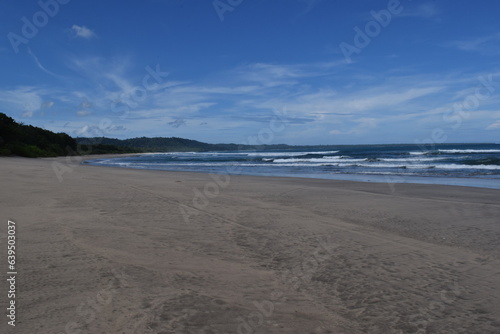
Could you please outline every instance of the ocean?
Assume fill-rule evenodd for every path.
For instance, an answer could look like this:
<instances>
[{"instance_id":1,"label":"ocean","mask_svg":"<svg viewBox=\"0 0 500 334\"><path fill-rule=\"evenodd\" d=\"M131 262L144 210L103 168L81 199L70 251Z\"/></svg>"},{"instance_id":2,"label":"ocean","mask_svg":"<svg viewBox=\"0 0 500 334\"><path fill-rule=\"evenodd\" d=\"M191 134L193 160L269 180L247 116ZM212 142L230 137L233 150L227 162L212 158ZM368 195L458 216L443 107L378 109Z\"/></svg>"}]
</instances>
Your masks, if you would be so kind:
<instances>
[{"instance_id":1,"label":"ocean","mask_svg":"<svg viewBox=\"0 0 500 334\"><path fill-rule=\"evenodd\" d=\"M309 146L305 148L294 148L278 150L236 151L212 152L188 152L148 153L135 156L92 160L85 163L95 165L157 170L269 176L303 177L312 178L362 181L369 182L442 184L480 187L500 189L500 144L442 144L440 145L365 145L341 146Z\"/></svg>"}]
</instances>

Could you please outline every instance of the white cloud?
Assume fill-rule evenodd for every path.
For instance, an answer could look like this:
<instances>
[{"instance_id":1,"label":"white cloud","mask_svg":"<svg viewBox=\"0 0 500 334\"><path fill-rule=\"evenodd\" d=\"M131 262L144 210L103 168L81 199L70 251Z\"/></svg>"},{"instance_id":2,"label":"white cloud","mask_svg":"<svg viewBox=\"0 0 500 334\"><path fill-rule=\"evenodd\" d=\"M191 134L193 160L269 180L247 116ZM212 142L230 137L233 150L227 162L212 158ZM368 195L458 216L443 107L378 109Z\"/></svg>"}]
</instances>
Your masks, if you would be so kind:
<instances>
[{"instance_id":1,"label":"white cloud","mask_svg":"<svg viewBox=\"0 0 500 334\"><path fill-rule=\"evenodd\" d=\"M181 126L186 126L186 121L183 119L177 119L175 120L168 123L168 124L175 128L179 128Z\"/></svg>"},{"instance_id":2,"label":"white cloud","mask_svg":"<svg viewBox=\"0 0 500 334\"><path fill-rule=\"evenodd\" d=\"M80 104L80 107L84 109L90 109L94 107L92 103L85 98Z\"/></svg>"},{"instance_id":3,"label":"white cloud","mask_svg":"<svg viewBox=\"0 0 500 334\"><path fill-rule=\"evenodd\" d=\"M346 131L337 130L337 129L329 131L330 135L345 135L356 134L358 135L366 132L371 129L376 128L378 124L378 120L374 118L361 118L357 120L354 122L359 123L348 130Z\"/></svg>"},{"instance_id":4,"label":"white cloud","mask_svg":"<svg viewBox=\"0 0 500 334\"><path fill-rule=\"evenodd\" d=\"M58 75L52 72L47 69L41 64L39 60L36 56L32 51L31 48L28 47L28 52L33 59L38 68L42 70L44 72L52 76L58 77Z\"/></svg>"},{"instance_id":5,"label":"white cloud","mask_svg":"<svg viewBox=\"0 0 500 334\"><path fill-rule=\"evenodd\" d=\"M88 110L79 110L81 111L77 111L76 114L77 116L82 117L90 115L92 113Z\"/></svg>"},{"instance_id":6,"label":"white cloud","mask_svg":"<svg viewBox=\"0 0 500 334\"><path fill-rule=\"evenodd\" d=\"M120 125L109 125L108 127L104 128L100 126L92 125L85 124L76 128L76 129L72 131L73 135L83 137L97 137L110 135L110 134L127 130L124 126Z\"/></svg>"},{"instance_id":7,"label":"white cloud","mask_svg":"<svg viewBox=\"0 0 500 334\"><path fill-rule=\"evenodd\" d=\"M83 26L73 25L71 28L74 33L76 37L80 37L86 39L91 39L96 37L96 34L91 30L85 26Z\"/></svg>"},{"instance_id":8,"label":"white cloud","mask_svg":"<svg viewBox=\"0 0 500 334\"><path fill-rule=\"evenodd\" d=\"M417 98L438 92L443 88L441 87L429 87L427 88L410 88L403 91L395 92L388 92L367 97L366 98L350 99L344 102L345 107L350 110L357 111L364 111L372 109L376 109L382 107L394 106Z\"/></svg>"},{"instance_id":9,"label":"white cloud","mask_svg":"<svg viewBox=\"0 0 500 334\"><path fill-rule=\"evenodd\" d=\"M359 71L337 63L293 64L275 64L263 63L247 64L194 83L186 81L164 81L153 89L147 89L144 97L132 95L137 88L144 88L142 77L148 75L147 71L132 74L134 63L129 59L124 57L107 60L100 58L74 58L68 63L85 84L76 90L70 87L60 91L30 87L22 87L9 91L0 91L0 107L10 103L18 103L18 112L31 111L39 117L38 108L52 107L53 100L60 110L74 110L71 116L61 114L65 121L73 115L71 129L78 135L99 135L97 128L83 122L92 120L92 116L107 115L118 122L113 130L129 137L136 135L163 135L166 127L174 135L189 138L236 138L253 135L257 126L265 126L275 115L272 111L287 106L287 114L283 121L289 129L278 136L292 142L298 140L294 134L300 133L309 138L332 135L344 135L359 138L363 136L377 136L394 128L400 129L407 136L424 127L449 127L451 123L443 119L443 115L457 102L462 102L479 84L477 78L481 73L439 75L411 74L403 70L388 72L382 77L376 72ZM466 121L469 128L483 129L490 123L489 130L499 128L498 114L486 114L499 104L494 95L487 101L480 101L485 114L479 115L477 109ZM125 114L118 114L112 107L116 100L128 105ZM207 122L211 125L203 127L198 125ZM126 134L120 126L127 126ZM169 70L161 66L162 71Z\"/></svg>"},{"instance_id":10,"label":"white cloud","mask_svg":"<svg viewBox=\"0 0 500 334\"><path fill-rule=\"evenodd\" d=\"M453 41L444 44L444 46L450 47L464 51L471 52L475 52L487 55L496 55L500 54L500 48L499 44L500 40L500 33L496 33L491 35L479 37Z\"/></svg>"},{"instance_id":11,"label":"white cloud","mask_svg":"<svg viewBox=\"0 0 500 334\"><path fill-rule=\"evenodd\" d=\"M421 4L414 8L404 8L403 12L397 16L404 17L414 17L426 19L430 19L434 18L439 15L440 11L436 4L434 3L429 2Z\"/></svg>"},{"instance_id":12,"label":"white cloud","mask_svg":"<svg viewBox=\"0 0 500 334\"><path fill-rule=\"evenodd\" d=\"M0 106L7 110L19 111L34 110L38 110L41 105L43 104L43 100L42 96L46 93L44 90L34 87L26 86L22 86L15 89L10 90L0 91Z\"/></svg>"},{"instance_id":13,"label":"white cloud","mask_svg":"<svg viewBox=\"0 0 500 334\"><path fill-rule=\"evenodd\" d=\"M49 109L54 106L55 103L52 101L46 101L41 104L41 109Z\"/></svg>"},{"instance_id":14,"label":"white cloud","mask_svg":"<svg viewBox=\"0 0 500 334\"><path fill-rule=\"evenodd\" d=\"M334 70L339 67L346 67L346 62L342 59L341 60L332 62L325 62L309 64L281 64L255 63L240 67L233 71L232 71L231 75L236 77L242 81L249 81L253 83L257 83L265 87L272 87L297 84L300 79L325 76L334 73Z\"/></svg>"},{"instance_id":15,"label":"white cloud","mask_svg":"<svg viewBox=\"0 0 500 334\"><path fill-rule=\"evenodd\" d=\"M23 118L29 118L33 117L34 113L33 111L28 111L28 110L22 113L22 115Z\"/></svg>"},{"instance_id":16,"label":"white cloud","mask_svg":"<svg viewBox=\"0 0 500 334\"><path fill-rule=\"evenodd\" d=\"M497 121L491 124L485 129L490 130L500 129L500 120L497 120Z\"/></svg>"}]
</instances>

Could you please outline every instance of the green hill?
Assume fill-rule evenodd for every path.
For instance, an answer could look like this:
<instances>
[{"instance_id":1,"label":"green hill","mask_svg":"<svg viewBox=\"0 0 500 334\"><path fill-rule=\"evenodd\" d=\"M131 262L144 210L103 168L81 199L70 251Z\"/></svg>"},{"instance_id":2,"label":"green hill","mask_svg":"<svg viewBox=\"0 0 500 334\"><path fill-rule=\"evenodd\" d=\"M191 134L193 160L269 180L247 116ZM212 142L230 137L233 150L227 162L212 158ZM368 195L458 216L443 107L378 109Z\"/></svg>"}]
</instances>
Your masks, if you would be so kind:
<instances>
[{"instance_id":1,"label":"green hill","mask_svg":"<svg viewBox=\"0 0 500 334\"><path fill-rule=\"evenodd\" d=\"M118 147L134 149L143 152L195 152L218 151L256 150L263 149L288 149L293 147L291 146L283 144L273 145L249 145L227 144L212 144L201 142L194 140L186 139L175 137L152 137L154 138L144 137L125 139L121 140L112 138L100 137L86 138L78 137L76 140L78 144L95 146L96 144L101 145L109 145Z\"/></svg>"}]
</instances>

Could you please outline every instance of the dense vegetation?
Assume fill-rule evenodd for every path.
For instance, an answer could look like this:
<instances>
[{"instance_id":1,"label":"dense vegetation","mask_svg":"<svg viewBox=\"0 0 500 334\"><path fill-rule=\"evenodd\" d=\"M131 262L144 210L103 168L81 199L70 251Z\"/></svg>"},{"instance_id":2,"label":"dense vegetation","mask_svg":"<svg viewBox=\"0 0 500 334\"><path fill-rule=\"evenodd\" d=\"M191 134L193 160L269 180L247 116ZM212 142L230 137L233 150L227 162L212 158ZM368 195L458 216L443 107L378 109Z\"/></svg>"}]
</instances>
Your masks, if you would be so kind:
<instances>
[{"instance_id":1,"label":"dense vegetation","mask_svg":"<svg viewBox=\"0 0 500 334\"><path fill-rule=\"evenodd\" d=\"M65 155L70 151L75 151L77 146L75 139L64 133L56 133L29 125L18 123L13 119L0 112L0 155L15 155L27 157L47 157Z\"/></svg>"}]
</instances>

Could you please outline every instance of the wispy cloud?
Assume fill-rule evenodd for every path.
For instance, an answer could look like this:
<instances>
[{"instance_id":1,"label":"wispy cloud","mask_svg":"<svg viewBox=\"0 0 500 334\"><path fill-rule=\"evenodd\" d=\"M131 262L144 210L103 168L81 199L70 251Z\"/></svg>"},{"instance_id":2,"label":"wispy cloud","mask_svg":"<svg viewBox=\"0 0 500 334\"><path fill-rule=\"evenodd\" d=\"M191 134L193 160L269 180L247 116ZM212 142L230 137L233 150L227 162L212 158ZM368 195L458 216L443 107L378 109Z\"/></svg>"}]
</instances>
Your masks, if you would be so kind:
<instances>
[{"instance_id":1,"label":"wispy cloud","mask_svg":"<svg viewBox=\"0 0 500 334\"><path fill-rule=\"evenodd\" d=\"M40 109L43 103L43 97L47 92L47 91L34 87L26 86L22 86L11 90L0 91L0 101L5 110L10 110L19 112L34 111Z\"/></svg>"},{"instance_id":2,"label":"wispy cloud","mask_svg":"<svg viewBox=\"0 0 500 334\"><path fill-rule=\"evenodd\" d=\"M440 10L436 3L431 2L427 2L418 5L412 8L405 8L402 13L397 16L402 17L414 17L424 19L431 19L435 18L440 14Z\"/></svg>"},{"instance_id":3,"label":"wispy cloud","mask_svg":"<svg viewBox=\"0 0 500 334\"><path fill-rule=\"evenodd\" d=\"M23 112L21 116L24 118L30 118L34 116L34 112L30 110L27 110Z\"/></svg>"},{"instance_id":4,"label":"wispy cloud","mask_svg":"<svg viewBox=\"0 0 500 334\"><path fill-rule=\"evenodd\" d=\"M184 119L176 119L175 121L169 122L167 123L171 126L175 128L179 128L181 126L185 126L186 124L186 120Z\"/></svg>"},{"instance_id":5,"label":"wispy cloud","mask_svg":"<svg viewBox=\"0 0 500 334\"><path fill-rule=\"evenodd\" d=\"M59 77L58 75L48 70L41 64L39 60L36 56L32 51L30 47L27 47L27 48L29 54L32 58L39 69L50 75L55 77Z\"/></svg>"},{"instance_id":6,"label":"wispy cloud","mask_svg":"<svg viewBox=\"0 0 500 334\"><path fill-rule=\"evenodd\" d=\"M72 26L71 29L76 37L78 37L86 39L91 39L97 37L97 35L90 29L85 26L79 26L75 24L75 25Z\"/></svg>"},{"instance_id":7,"label":"wispy cloud","mask_svg":"<svg viewBox=\"0 0 500 334\"><path fill-rule=\"evenodd\" d=\"M214 138L214 133L231 133L233 137L251 135L257 126L267 126L275 117L274 110L286 106L287 114L280 119L290 129L279 134L289 142L296 141L298 133L309 136L324 137L335 136L335 140L346 140L363 136L373 136L389 129L395 129L404 124L408 130L409 123L422 127L440 124L447 126L442 115L456 103L461 102L479 85L477 78L481 73L439 75L409 74L403 70L386 73L384 78L376 72L349 70L342 63L282 64L257 63L240 66L197 82L181 81L162 82L158 89L147 90L144 98L134 100L131 94L135 88L142 86L143 74L134 69L134 62L126 58L107 60L99 58L75 58L67 64L80 75L77 86L55 91L33 87L21 87L8 91L0 91L0 106L8 105L15 106L18 114L25 113L25 117L38 116L37 110L51 105L50 114L61 112L61 120L55 130L68 131L78 135L99 135L97 126L104 116L113 119L113 132L129 137L146 133L153 135L173 135L199 139L205 134ZM494 97L481 103L481 115L475 113L468 121L473 123L481 120L483 129L489 124L488 130L499 130L498 111L494 109L496 101ZM113 101L120 100L130 102L126 116L118 118L111 112ZM71 123L64 128L70 110L74 117Z\"/></svg>"},{"instance_id":8,"label":"wispy cloud","mask_svg":"<svg viewBox=\"0 0 500 334\"><path fill-rule=\"evenodd\" d=\"M80 103L80 107L84 109L90 109L94 107L93 103L89 101L87 97L84 96L82 99L82 102Z\"/></svg>"},{"instance_id":9,"label":"wispy cloud","mask_svg":"<svg viewBox=\"0 0 500 334\"><path fill-rule=\"evenodd\" d=\"M452 41L444 44L444 46L450 47L464 51L471 52L475 52L486 55L500 55L500 33L490 35L475 38L471 38L460 40Z\"/></svg>"},{"instance_id":10,"label":"wispy cloud","mask_svg":"<svg viewBox=\"0 0 500 334\"><path fill-rule=\"evenodd\" d=\"M356 135L362 134L370 130L371 129L376 128L378 124L378 120L374 118L361 118L354 121L354 123L358 124L354 126L349 129L344 131L336 129L329 131L329 134L334 135L345 135L358 134Z\"/></svg>"},{"instance_id":11,"label":"wispy cloud","mask_svg":"<svg viewBox=\"0 0 500 334\"><path fill-rule=\"evenodd\" d=\"M497 121L489 125L486 129L489 130L500 130L500 120L497 120Z\"/></svg>"},{"instance_id":12,"label":"wispy cloud","mask_svg":"<svg viewBox=\"0 0 500 334\"><path fill-rule=\"evenodd\" d=\"M51 108L56 104L52 101L46 101L42 103L40 108L43 109L49 109Z\"/></svg>"},{"instance_id":13,"label":"wispy cloud","mask_svg":"<svg viewBox=\"0 0 500 334\"><path fill-rule=\"evenodd\" d=\"M325 76L334 73L337 68L341 67L345 67L345 61L339 60L340 61L328 62L323 62L308 64L281 64L257 63L249 64L238 68L233 72L242 80L246 80L257 83L266 87L295 84L301 79Z\"/></svg>"},{"instance_id":14,"label":"wispy cloud","mask_svg":"<svg viewBox=\"0 0 500 334\"><path fill-rule=\"evenodd\" d=\"M96 125L91 125L87 124L78 126L75 129L75 125L72 126L68 124L65 124L66 127L71 126L74 130L70 131L72 135L83 137L91 137L102 136L104 132L108 135L112 135L114 133L118 133L123 132L127 130L124 126L120 125L111 125L104 129Z\"/></svg>"},{"instance_id":15,"label":"wispy cloud","mask_svg":"<svg viewBox=\"0 0 500 334\"><path fill-rule=\"evenodd\" d=\"M87 116L91 114L91 111L87 110L79 110L81 111L77 111L76 114L77 116L82 117Z\"/></svg>"}]
</instances>

